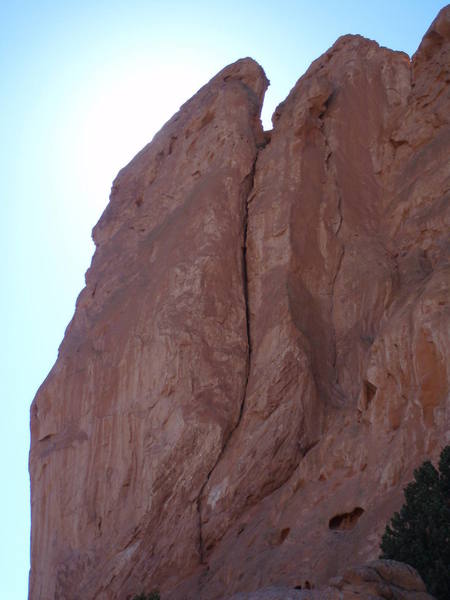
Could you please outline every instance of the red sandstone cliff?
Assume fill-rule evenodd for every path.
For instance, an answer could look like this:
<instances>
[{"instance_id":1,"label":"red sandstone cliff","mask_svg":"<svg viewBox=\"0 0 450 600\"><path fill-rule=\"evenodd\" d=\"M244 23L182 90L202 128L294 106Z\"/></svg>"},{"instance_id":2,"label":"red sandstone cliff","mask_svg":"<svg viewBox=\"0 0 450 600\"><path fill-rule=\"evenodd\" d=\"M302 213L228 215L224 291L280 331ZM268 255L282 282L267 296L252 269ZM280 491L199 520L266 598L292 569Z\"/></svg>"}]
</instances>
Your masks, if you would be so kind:
<instances>
[{"instance_id":1,"label":"red sandstone cliff","mask_svg":"<svg viewBox=\"0 0 450 600\"><path fill-rule=\"evenodd\" d=\"M378 556L379 537L388 517L401 501L401 489L424 458L435 458L450 439L449 352L450 72L450 7L440 12L412 59L359 36L344 36L306 72L274 114L274 131L263 133L259 117L267 80L257 63L247 58L225 68L187 103L115 179L109 204L93 233L97 248L56 362L32 404L30 465L32 498L31 600L123 599L158 586L165 600L216 599L270 585L322 584L348 565Z\"/></svg>"}]
</instances>

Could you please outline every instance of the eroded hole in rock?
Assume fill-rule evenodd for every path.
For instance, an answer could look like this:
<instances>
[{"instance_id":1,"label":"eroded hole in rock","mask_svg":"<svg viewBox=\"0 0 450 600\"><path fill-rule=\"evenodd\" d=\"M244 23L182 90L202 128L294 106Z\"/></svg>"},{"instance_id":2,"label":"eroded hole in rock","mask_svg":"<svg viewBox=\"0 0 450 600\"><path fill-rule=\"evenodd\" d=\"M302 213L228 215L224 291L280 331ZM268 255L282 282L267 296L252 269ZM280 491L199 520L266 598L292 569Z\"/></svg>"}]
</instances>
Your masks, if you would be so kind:
<instances>
[{"instance_id":1,"label":"eroded hole in rock","mask_svg":"<svg viewBox=\"0 0 450 600\"><path fill-rule=\"evenodd\" d=\"M168 156L172 154L175 142L177 140L177 136L171 136L169 144L168 152Z\"/></svg>"},{"instance_id":2,"label":"eroded hole in rock","mask_svg":"<svg viewBox=\"0 0 450 600\"><path fill-rule=\"evenodd\" d=\"M364 394L366 406L368 406L374 397L377 391L377 387L373 384L367 380L365 380L364 383Z\"/></svg>"},{"instance_id":3,"label":"eroded hole in rock","mask_svg":"<svg viewBox=\"0 0 450 600\"><path fill-rule=\"evenodd\" d=\"M395 149L396 149L401 146L408 143L407 140L396 140L392 138L390 138L389 141Z\"/></svg>"},{"instance_id":4,"label":"eroded hole in rock","mask_svg":"<svg viewBox=\"0 0 450 600\"><path fill-rule=\"evenodd\" d=\"M283 543L289 534L290 532L290 528L285 528L281 530L280 535L280 544Z\"/></svg>"},{"instance_id":5,"label":"eroded hole in rock","mask_svg":"<svg viewBox=\"0 0 450 600\"><path fill-rule=\"evenodd\" d=\"M307 580L304 580L306 581L302 584L299 584L295 586L294 585L294 589L301 590L303 589L308 590L314 589L314 585L312 584Z\"/></svg>"},{"instance_id":6,"label":"eroded hole in rock","mask_svg":"<svg viewBox=\"0 0 450 600\"><path fill-rule=\"evenodd\" d=\"M273 533L270 539L270 544L273 546L278 546L282 544L288 536L290 532L290 528L288 527Z\"/></svg>"},{"instance_id":7,"label":"eroded hole in rock","mask_svg":"<svg viewBox=\"0 0 450 600\"><path fill-rule=\"evenodd\" d=\"M360 507L355 507L352 511L348 513L344 513L336 515L329 520L329 528L333 530L348 530L353 528L356 524L358 520L364 512L364 509Z\"/></svg>"}]
</instances>

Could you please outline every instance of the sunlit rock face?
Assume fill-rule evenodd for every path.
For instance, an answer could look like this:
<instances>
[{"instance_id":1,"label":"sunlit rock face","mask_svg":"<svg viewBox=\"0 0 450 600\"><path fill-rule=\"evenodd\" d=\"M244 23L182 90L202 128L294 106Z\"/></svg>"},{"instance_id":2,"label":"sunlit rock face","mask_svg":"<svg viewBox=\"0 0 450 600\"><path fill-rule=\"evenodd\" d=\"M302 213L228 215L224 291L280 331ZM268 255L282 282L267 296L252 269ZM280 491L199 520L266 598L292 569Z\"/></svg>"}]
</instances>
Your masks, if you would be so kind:
<instances>
[{"instance_id":1,"label":"sunlit rock face","mask_svg":"<svg viewBox=\"0 0 450 600\"><path fill-rule=\"evenodd\" d=\"M261 68L249 58L225 68L180 109L150 143L117 175L109 204L93 233L97 248L56 362L32 404L30 466L32 497L31 600L126 599L158 587L164 600L214 600L271 586L321 585L350 565L376 557L385 522L402 501L401 489L424 458L435 459L450 438L449 360L450 102L450 9L446 7L432 24L413 59L358 36L345 36L311 66L273 116L273 131L263 133L259 117L267 80Z\"/></svg>"}]
</instances>

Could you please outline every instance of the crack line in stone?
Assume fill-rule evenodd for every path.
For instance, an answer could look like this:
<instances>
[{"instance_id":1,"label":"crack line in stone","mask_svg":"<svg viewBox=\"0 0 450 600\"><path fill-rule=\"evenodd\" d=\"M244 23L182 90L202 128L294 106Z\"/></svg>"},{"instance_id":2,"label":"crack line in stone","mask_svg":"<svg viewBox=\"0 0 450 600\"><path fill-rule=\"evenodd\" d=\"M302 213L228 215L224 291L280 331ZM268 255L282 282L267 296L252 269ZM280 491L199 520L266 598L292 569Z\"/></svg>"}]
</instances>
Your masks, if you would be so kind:
<instances>
[{"instance_id":1,"label":"crack line in stone","mask_svg":"<svg viewBox=\"0 0 450 600\"><path fill-rule=\"evenodd\" d=\"M320 124L319 128L323 137L325 148L325 170L330 174L332 181L332 186L337 199L337 204L336 208L338 217L337 225L333 231L335 239L337 239L343 223L342 203L342 199L337 182L336 167L333 157L333 152L330 146L324 116L329 106L332 95L331 94L325 103L325 110L319 116ZM331 284L331 298L330 317L333 335L333 354L331 363L334 370L334 383L338 384L337 363L337 339L336 330L334 322L334 300L336 283L342 264L345 252L345 244L342 243L336 268Z\"/></svg>"},{"instance_id":2,"label":"crack line in stone","mask_svg":"<svg viewBox=\"0 0 450 600\"><path fill-rule=\"evenodd\" d=\"M243 223L242 268L242 281L245 310L247 345L246 373L243 388L243 393L238 418L236 423L229 433L215 462L208 474L200 490L197 500L197 508L199 528L199 540L198 540L200 560L200 564L207 565L204 545L201 514L202 502L203 493L210 479L213 472L216 468L225 452L233 434L239 426L242 419L247 391L250 372L250 367L252 348L250 334L250 318L248 296L247 253L248 210L249 199L252 195L256 166L260 150L257 150L255 158L251 170L244 179L241 185L241 192L243 199L244 210Z\"/></svg>"}]
</instances>

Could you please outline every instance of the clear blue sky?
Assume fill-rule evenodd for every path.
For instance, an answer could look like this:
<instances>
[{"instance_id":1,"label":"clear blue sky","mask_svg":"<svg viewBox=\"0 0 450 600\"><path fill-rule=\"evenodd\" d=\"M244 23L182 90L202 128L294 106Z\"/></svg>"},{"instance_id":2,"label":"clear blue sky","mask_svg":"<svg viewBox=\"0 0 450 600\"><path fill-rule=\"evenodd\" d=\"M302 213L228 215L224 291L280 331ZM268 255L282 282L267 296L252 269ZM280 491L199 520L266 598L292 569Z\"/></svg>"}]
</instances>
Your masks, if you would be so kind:
<instances>
[{"instance_id":1,"label":"clear blue sky","mask_svg":"<svg viewBox=\"0 0 450 600\"><path fill-rule=\"evenodd\" d=\"M253 56L264 68L271 82L264 108L264 123L269 126L271 113L310 64L343 33L359 33L389 47L413 53L433 18L446 2L431 0L322 0L318 2L298 0L157 1L73 0L3 0L0 5L0 117L1 235L2 265L0 313L6 340L1 344L2 408L0 426L2 493L0 497L0 568L1 596L10 600L26 599L29 562L29 489L27 468L29 406L37 389L56 359L57 349L73 311L93 249L89 233L106 205L113 177L180 106L221 68L243 56Z\"/></svg>"}]
</instances>

